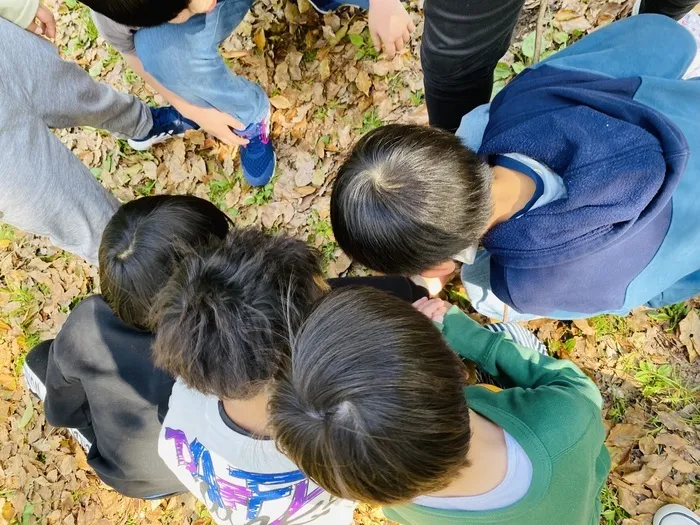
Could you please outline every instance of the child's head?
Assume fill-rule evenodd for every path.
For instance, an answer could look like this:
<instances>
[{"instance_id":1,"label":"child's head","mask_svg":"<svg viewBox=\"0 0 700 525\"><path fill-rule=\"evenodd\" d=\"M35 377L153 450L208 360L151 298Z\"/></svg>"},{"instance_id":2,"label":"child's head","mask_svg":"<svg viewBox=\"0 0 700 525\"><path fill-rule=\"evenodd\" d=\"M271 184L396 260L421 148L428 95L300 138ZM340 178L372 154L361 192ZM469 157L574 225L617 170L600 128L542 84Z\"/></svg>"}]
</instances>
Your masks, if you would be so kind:
<instances>
[{"instance_id":1,"label":"child's head","mask_svg":"<svg viewBox=\"0 0 700 525\"><path fill-rule=\"evenodd\" d=\"M140 27L152 27L167 23L183 23L196 14L208 13L216 7L216 0L85 0L85 4L93 10L118 23L129 26Z\"/></svg>"},{"instance_id":2,"label":"child's head","mask_svg":"<svg viewBox=\"0 0 700 525\"><path fill-rule=\"evenodd\" d=\"M215 395L222 399L247 399L264 391L288 348L288 334L297 328L312 306L327 291L317 253L300 240L282 236L273 236L251 228L231 231L224 242L186 258L163 291L153 311L157 334L153 349L156 364L174 376L180 377L188 386L202 393Z\"/></svg>"},{"instance_id":3,"label":"child's head","mask_svg":"<svg viewBox=\"0 0 700 525\"><path fill-rule=\"evenodd\" d=\"M141 328L150 328L148 321L150 311L156 296L166 284L186 248L207 244L211 238L224 239L229 228L230 221L226 215L208 201L192 196L159 195L141 198L124 204L109 221L103 233L99 253L99 270L102 295L119 317L126 323Z\"/></svg>"},{"instance_id":4,"label":"child's head","mask_svg":"<svg viewBox=\"0 0 700 525\"><path fill-rule=\"evenodd\" d=\"M336 240L344 251L365 266L381 272L408 274L422 273L427 276L436 276L451 272L454 268L451 259L464 250L477 244L485 232L492 213L491 178L489 167L454 135L435 128L411 125L388 125L370 132L360 140L342 166L334 183L331 201L331 221ZM447 270L433 274L427 272L447 262Z\"/></svg>"},{"instance_id":5,"label":"child's head","mask_svg":"<svg viewBox=\"0 0 700 525\"><path fill-rule=\"evenodd\" d=\"M463 390L463 364L447 346L434 324L407 303L382 292L367 288L343 288L326 296L309 316L293 341L290 364L282 368L270 404L273 433L280 448L316 483L338 497L378 504L399 503L445 488L466 465L470 439L469 413Z\"/></svg>"}]
</instances>

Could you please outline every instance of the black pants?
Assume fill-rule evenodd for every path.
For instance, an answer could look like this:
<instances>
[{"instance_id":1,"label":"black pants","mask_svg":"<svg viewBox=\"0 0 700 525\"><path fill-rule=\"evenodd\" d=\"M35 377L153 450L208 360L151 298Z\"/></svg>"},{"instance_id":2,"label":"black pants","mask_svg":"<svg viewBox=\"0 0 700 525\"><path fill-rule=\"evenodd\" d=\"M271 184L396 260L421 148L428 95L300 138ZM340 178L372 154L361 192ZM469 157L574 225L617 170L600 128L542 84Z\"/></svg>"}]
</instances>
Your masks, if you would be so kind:
<instances>
[{"instance_id":1,"label":"black pants","mask_svg":"<svg viewBox=\"0 0 700 525\"><path fill-rule=\"evenodd\" d=\"M508 49L524 0L425 0L424 7L425 22L421 53L426 101L431 125L454 132L458 127L462 117L477 106L489 102L491 93L495 66ZM641 13L658 13L679 19L692 10L698 0L641 0Z\"/></svg>"}]
</instances>

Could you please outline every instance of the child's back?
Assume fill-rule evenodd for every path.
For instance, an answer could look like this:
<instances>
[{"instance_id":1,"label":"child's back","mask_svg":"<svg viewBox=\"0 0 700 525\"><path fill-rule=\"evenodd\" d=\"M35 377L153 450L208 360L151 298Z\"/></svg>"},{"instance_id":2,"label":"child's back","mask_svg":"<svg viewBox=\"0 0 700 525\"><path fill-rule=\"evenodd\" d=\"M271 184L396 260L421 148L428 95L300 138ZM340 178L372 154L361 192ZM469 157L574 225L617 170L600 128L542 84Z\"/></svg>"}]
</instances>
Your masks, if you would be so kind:
<instances>
[{"instance_id":1,"label":"child's back","mask_svg":"<svg viewBox=\"0 0 700 525\"><path fill-rule=\"evenodd\" d=\"M287 354L288 339L310 307L326 291L318 258L303 242L285 237L274 237L257 230L231 231L225 242L215 249L202 251L186 259L164 290L156 307L158 319L154 356L156 363L177 377L160 437L158 451L161 457L188 489L204 503L217 523L233 524L262 523L278 525L285 523L318 523L330 525L345 525L353 522L353 504L331 495L310 481L293 462L278 450L268 431L267 405L274 378Z\"/></svg>"},{"instance_id":2,"label":"child's back","mask_svg":"<svg viewBox=\"0 0 700 525\"><path fill-rule=\"evenodd\" d=\"M400 301L365 290L340 290L326 297L308 318L294 342L290 371L278 381L270 406L275 439L305 473L334 495L383 505L387 518L408 525L453 525L458 524L539 525L544 524L597 525L601 511L599 497L610 467L601 412L601 396L593 383L571 362L554 360L483 329L454 306L443 319L444 336L456 352L473 362L506 388L475 386L464 388L460 365L433 325Z\"/></svg>"},{"instance_id":3,"label":"child's back","mask_svg":"<svg viewBox=\"0 0 700 525\"><path fill-rule=\"evenodd\" d=\"M165 372L155 366L151 357L151 348L154 338L149 317L152 304L180 260L183 247L191 248L225 236L229 225L227 217L209 202L192 196L156 196L136 200L122 206L110 221L103 234L99 257L102 294L87 298L73 310L55 340L42 343L27 355L24 371L29 387L44 400L47 421L54 426L69 428L88 452L88 462L103 481L123 494L133 497L151 498L184 491L184 487L157 456L157 440L174 380Z\"/></svg>"}]
</instances>

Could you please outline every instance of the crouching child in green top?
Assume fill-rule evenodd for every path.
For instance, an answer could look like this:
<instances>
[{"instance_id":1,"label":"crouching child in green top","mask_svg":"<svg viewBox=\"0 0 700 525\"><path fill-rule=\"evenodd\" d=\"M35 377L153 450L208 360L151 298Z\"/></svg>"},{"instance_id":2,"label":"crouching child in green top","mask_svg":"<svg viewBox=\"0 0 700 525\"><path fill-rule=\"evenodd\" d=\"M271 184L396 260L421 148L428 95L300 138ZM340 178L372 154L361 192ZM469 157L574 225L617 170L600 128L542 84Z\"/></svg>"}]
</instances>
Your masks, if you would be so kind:
<instances>
[{"instance_id":1,"label":"crouching child in green top","mask_svg":"<svg viewBox=\"0 0 700 525\"><path fill-rule=\"evenodd\" d=\"M269 406L277 445L315 482L338 497L382 505L387 519L410 525L474 524L523 525L598 525L600 517L599 496L610 467L601 412L602 400L597 387L572 362L550 358L484 329L458 309L436 299L420 306L425 316L407 303L369 289L340 289L322 299L293 340L289 366L282 373ZM503 386L503 390L489 386L465 386L463 365L456 354L473 361ZM440 323L443 335L428 318Z\"/></svg>"}]
</instances>

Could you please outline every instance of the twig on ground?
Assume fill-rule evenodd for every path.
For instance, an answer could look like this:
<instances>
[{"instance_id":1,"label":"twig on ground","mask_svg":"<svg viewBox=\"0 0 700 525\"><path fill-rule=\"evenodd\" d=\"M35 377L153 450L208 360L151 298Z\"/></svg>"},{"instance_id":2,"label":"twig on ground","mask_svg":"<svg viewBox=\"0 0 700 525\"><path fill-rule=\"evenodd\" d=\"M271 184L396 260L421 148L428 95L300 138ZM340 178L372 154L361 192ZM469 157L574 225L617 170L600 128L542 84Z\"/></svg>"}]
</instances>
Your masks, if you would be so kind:
<instances>
[{"instance_id":1,"label":"twig on ground","mask_svg":"<svg viewBox=\"0 0 700 525\"><path fill-rule=\"evenodd\" d=\"M534 53L533 60L533 64L538 63L540 59L542 40L544 31L545 19L546 14L549 0L540 0L539 10L536 28L535 43Z\"/></svg>"}]
</instances>

